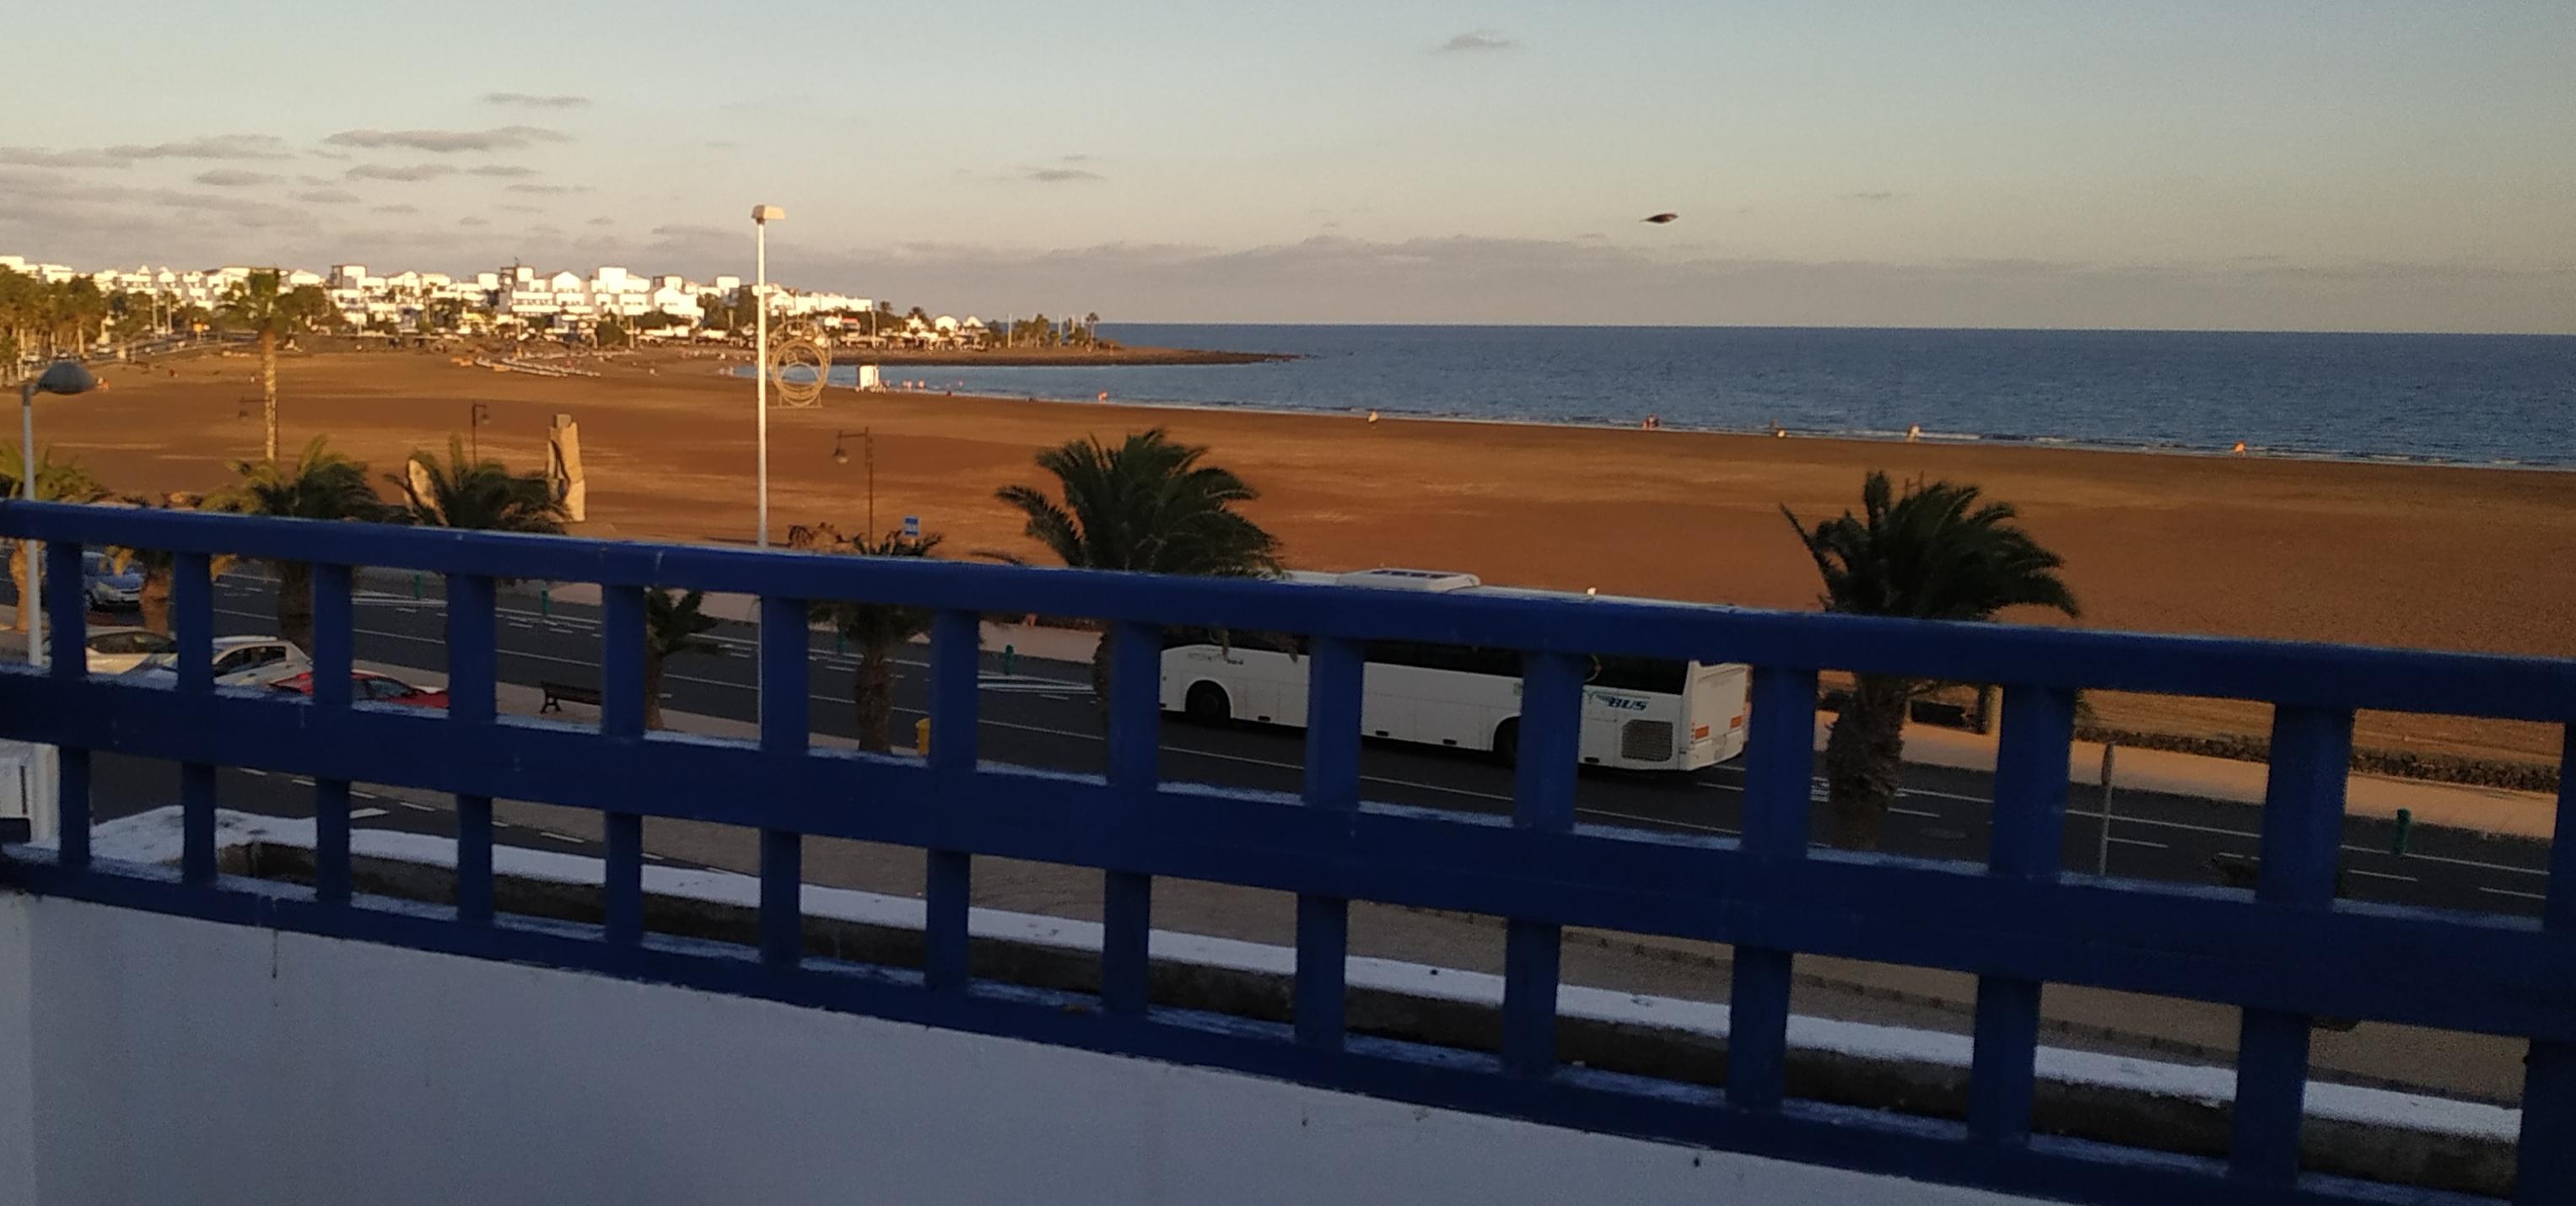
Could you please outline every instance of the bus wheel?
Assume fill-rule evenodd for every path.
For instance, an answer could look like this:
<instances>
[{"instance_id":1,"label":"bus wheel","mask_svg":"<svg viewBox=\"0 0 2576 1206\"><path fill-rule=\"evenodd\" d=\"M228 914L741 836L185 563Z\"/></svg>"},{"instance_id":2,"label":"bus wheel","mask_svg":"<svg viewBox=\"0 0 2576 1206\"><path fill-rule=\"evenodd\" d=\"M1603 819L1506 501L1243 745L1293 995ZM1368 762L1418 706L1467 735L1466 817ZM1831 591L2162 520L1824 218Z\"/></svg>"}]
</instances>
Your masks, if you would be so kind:
<instances>
[{"instance_id":1,"label":"bus wheel","mask_svg":"<svg viewBox=\"0 0 2576 1206\"><path fill-rule=\"evenodd\" d=\"M1185 714L1192 722L1209 725L1224 725L1231 719L1230 702L1223 688L1216 683L1203 681L1192 686L1185 699Z\"/></svg>"},{"instance_id":2,"label":"bus wheel","mask_svg":"<svg viewBox=\"0 0 2576 1206\"><path fill-rule=\"evenodd\" d=\"M1493 751L1498 760L1508 766L1517 764L1519 718L1506 719L1497 729L1493 741Z\"/></svg>"}]
</instances>

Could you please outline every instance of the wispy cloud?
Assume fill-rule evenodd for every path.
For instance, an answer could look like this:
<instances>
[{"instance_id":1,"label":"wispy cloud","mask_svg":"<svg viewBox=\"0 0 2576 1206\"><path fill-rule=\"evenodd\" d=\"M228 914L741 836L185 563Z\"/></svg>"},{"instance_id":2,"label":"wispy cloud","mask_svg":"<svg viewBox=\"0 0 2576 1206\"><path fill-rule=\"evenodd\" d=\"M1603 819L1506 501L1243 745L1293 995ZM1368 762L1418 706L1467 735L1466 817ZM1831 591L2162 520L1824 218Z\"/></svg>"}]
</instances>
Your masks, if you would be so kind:
<instances>
[{"instance_id":1,"label":"wispy cloud","mask_svg":"<svg viewBox=\"0 0 2576 1206\"><path fill-rule=\"evenodd\" d=\"M353 204L362 200L356 194L337 189L322 189L295 194L297 200L315 204Z\"/></svg>"},{"instance_id":2,"label":"wispy cloud","mask_svg":"<svg viewBox=\"0 0 2576 1206\"><path fill-rule=\"evenodd\" d=\"M539 174L536 169L519 165L499 164L485 164L469 169L469 174L482 177L516 179L531 177Z\"/></svg>"},{"instance_id":3,"label":"wispy cloud","mask_svg":"<svg viewBox=\"0 0 2576 1206\"><path fill-rule=\"evenodd\" d=\"M425 164L403 167L374 164L361 164L349 169L345 174L347 178L355 180L374 180L404 182L421 182L456 174L457 168L444 164Z\"/></svg>"},{"instance_id":4,"label":"wispy cloud","mask_svg":"<svg viewBox=\"0 0 2576 1206\"><path fill-rule=\"evenodd\" d=\"M387 204L372 207L372 212L383 214L405 215L419 213L418 207L408 204Z\"/></svg>"},{"instance_id":5,"label":"wispy cloud","mask_svg":"<svg viewBox=\"0 0 2576 1206\"><path fill-rule=\"evenodd\" d=\"M586 225L597 227L603 227L615 224L615 219L605 216L598 216L588 220Z\"/></svg>"},{"instance_id":6,"label":"wispy cloud","mask_svg":"<svg viewBox=\"0 0 2576 1206\"><path fill-rule=\"evenodd\" d=\"M1076 168L1033 168L1025 171L1020 178L1030 181L1045 183L1074 183L1102 181L1106 178L1097 172Z\"/></svg>"},{"instance_id":7,"label":"wispy cloud","mask_svg":"<svg viewBox=\"0 0 2576 1206\"><path fill-rule=\"evenodd\" d=\"M212 169L196 175L193 179L198 184L215 187L246 187L272 183L282 179L278 175L239 169Z\"/></svg>"},{"instance_id":8,"label":"wispy cloud","mask_svg":"<svg viewBox=\"0 0 2576 1206\"><path fill-rule=\"evenodd\" d=\"M274 136L240 134L208 136L182 141L153 144L121 144L103 148L58 150L48 148L0 147L0 164L66 168L123 168L142 160L181 159L242 160L273 160L293 157L283 140Z\"/></svg>"},{"instance_id":9,"label":"wispy cloud","mask_svg":"<svg viewBox=\"0 0 2576 1206\"><path fill-rule=\"evenodd\" d=\"M477 216L468 216L459 219L457 225L467 227L478 227L490 225L488 219Z\"/></svg>"},{"instance_id":10,"label":"wispy cloud","mask_svg":"<svg viewBox=\"0 0 2576 1206\"><path fill-rule=\"evenodd\" d=\"M327 144L368 149L401 148L440 154L521 149L537 143L569 142L569 136L559 131L536 126L514 125L480 130L444 130L428 129L394 130L355 129L334 134L324 140Z\"/></svg>"},{"instance_id":11,"label":"wispy cloud","mask_svg":"<svg viewBox=\"0 0 2576 1206\"><path fill-rule=\"evenodd\" d=\"M565 109L587 107L593 102L586 96L565 94L545 95L520 92L491 92L480 98L486 103L504 106L549 109Z\"/></svg>"},{"instance_id":12,"label":"wispy cloud","mask_svg":"<svg viewBox=\"0 0 2576 1206\"><path fill-rule=\"evenodd\" d=\"M178 159L251 160L268 160L290 158L293 154L282 138L269 135L229 134L202 137L181 141L152 144L121 144L105 148L104 154L126 160Z\"/></svg>"},{"instance_id":13,"label":"wispy cloud","mask_svg":"<svg viewBox=\"0 0 2576 1206\"><path fill-rule=\"evenodd\" d=\"M0 164L33 167L61 168L126 167L131 161L111 156L102 151L90 150L55 151L43 148L0 147Z\"/></svg>"},{"instance_id":14,"label":"wispy cloud","mask_svg":"<svg viewBox=\"0 0 2576 1206\"><path fill-rule=\"evenodd\" d=\"M1488 52L1509 50L1518 46L1517 40L1502 36L1498 31L1487 28L1481 28L1457 34L1436 48L1435 53L1448 54Z\"/></svg>"},{"instance_id":15,"label":"wispy cloud","mask_svg":"<svg viewBox=\"0 0 2576 1206\"><path fill-rule=\"evenodd\" d=\"M541 208L537 206L517 203L502 203L495 206L496 209L506 212L525 213L534 213L541 212Z\"/></svg>"},{"instance_id":16,"label":"wispy cloud","mask_svg":"<svg viewBox=\"0 0 2576 1206\"><path fill-rule=\"evenodd\" d=\"M1887 202L1906 198L1909 194L1900 191L1882 190L1848 192L1841 195L1843 199L1868 203Z\"/></svg>"},{"instance_id":17,"label":"wispy cloud","mask_svg":"<svg viewBox=\"0 0 2576 1206\"><path fill-rule=\"evenodd\" d=\"M516 193L549 195L583 193L592 191L590 186L576 185L529 183L517 183L505 187L507 191Z\"/></svg>"}]
</instances>

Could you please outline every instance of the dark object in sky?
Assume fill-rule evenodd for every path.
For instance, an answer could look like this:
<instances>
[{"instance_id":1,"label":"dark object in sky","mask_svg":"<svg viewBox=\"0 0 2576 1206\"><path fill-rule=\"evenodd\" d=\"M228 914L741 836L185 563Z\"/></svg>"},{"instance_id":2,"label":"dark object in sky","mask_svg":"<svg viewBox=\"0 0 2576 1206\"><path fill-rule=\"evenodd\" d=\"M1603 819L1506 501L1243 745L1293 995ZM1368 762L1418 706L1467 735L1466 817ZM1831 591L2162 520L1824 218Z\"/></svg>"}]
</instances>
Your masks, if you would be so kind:
<instances>
[{"instance_id":1,"label":"dark object in sky","mask_svg":"<svg viewBox=\"0 0 2576 1206\"><path fill-rule=\"evenodd\" d=\"M1646 223L1657 224L1667 224L1677 220L1679 214L1668 212L1651 215L1641 220Z\"/></svg>"}]
</instances>

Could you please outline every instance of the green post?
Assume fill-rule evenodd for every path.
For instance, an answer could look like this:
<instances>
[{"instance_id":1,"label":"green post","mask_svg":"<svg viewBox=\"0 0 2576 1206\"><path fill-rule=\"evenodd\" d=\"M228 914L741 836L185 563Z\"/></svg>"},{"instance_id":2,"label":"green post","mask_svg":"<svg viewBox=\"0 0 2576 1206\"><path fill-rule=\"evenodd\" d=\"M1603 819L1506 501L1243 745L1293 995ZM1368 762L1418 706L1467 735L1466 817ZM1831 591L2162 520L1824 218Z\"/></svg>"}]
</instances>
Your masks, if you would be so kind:
<instances>
[{"instance_id":1,"label":"green post","mask_svg":"<svg viewBox=\"0 0 2576 1206\"><path fill-rule=\"evenodd\" d=\"M1006 644L1002 657L1002 671L1005 676L1012 675L1015 659L1015 644Z\"/></svg>"},{"instance_id":2,"label":"green post","mask_svg":"<svg viewBox=\"0 0 2576 1206\"><path fill-rule=\"evenodd\" d=\"M2396 811L2392 850L2393 854L2403 856L2409 853L2412 823L2411 809L2401 808Z\"/></svg>"},{"instance_id":3,"label":"green post","mask_svg":"<svg viewBox=\"0 0 2576 1206\"><path fill-rule=\"evenodd\" d=\"M422 575L415 571L411 576L412 590L412 595L415 602L421 601L424 597Z\"/></svg>"},{"instance_id":4,"label":"green post","mask_svg":"<svg viewBox=\"0 0 2576 1206\"><path fill-rule=\"evenodd\" d=\"M540 611L541 617L551 617L551 605L550 584L540 584Z\"/></svg>"},{"instance_id":5,"label":"green post","mask_svg":"<svg viewBox=\"0 0 2576 1206\"><path fill-rule=\"evenodd\" d=\"M834 652L836 656L845 655L847 651L845 635L837 626L834 630L835 644Z\"/></svg>"}]
</instances>

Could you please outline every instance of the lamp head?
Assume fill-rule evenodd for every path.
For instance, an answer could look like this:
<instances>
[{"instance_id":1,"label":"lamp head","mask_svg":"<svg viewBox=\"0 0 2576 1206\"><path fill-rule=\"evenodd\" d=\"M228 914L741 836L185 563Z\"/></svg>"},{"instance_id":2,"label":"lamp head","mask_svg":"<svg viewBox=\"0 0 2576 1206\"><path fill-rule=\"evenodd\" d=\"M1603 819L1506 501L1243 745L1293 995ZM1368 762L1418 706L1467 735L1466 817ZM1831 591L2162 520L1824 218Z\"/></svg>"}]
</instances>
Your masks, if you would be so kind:
<instances>
[{"instance_id":1,"label":"lamp head","mask_svg":"<svg viewBox=\"0 0 2576 1206\"><path fill-rule=\"evenodd\" d=\"M33 383L36 392L66 395L77 395L94 389L98 383L94 375L77 362L65 360L57 362L47 368Z\"/></svg>"},{"instance_id":2,"label":"lamp head","mask_svg":"<svg viewBox=\"0 0 2576 1206\"><path fill-rule=\"evenodd\" d=\"M832 453L832 459L837 464L846 465L849 461L849 457L844 445L837 443Z\"/></svg>"},{"instance_id":3,"label":"lamp head","mask_svg":"<svg viewBox=\"0 0 2576 1206\"><path fill-rule=\"evenodd\" d=\"M780 207L768 205L755 205L752 211L752 218L755 223L762 224L772 220L783 220L786 212Z\"/></svg>"}]
</instances>

